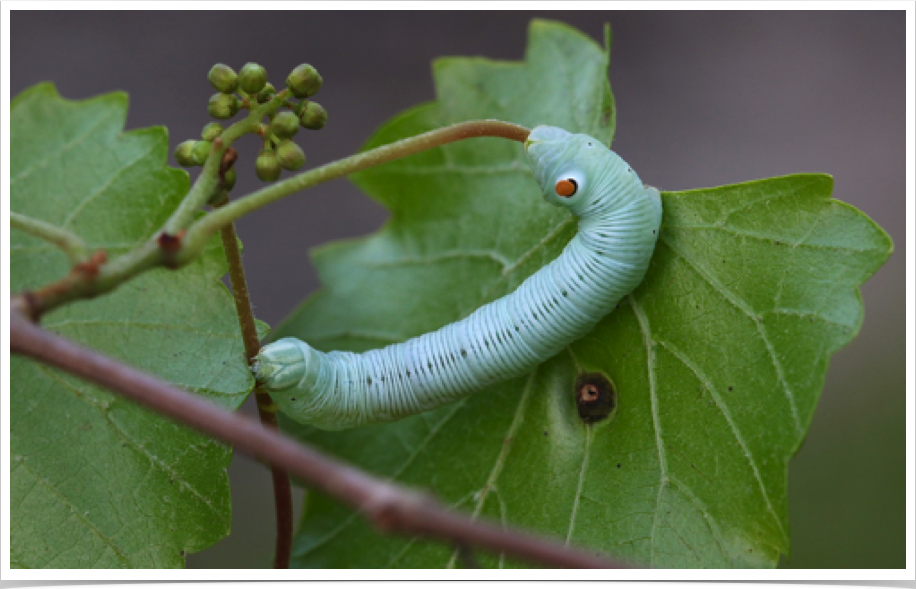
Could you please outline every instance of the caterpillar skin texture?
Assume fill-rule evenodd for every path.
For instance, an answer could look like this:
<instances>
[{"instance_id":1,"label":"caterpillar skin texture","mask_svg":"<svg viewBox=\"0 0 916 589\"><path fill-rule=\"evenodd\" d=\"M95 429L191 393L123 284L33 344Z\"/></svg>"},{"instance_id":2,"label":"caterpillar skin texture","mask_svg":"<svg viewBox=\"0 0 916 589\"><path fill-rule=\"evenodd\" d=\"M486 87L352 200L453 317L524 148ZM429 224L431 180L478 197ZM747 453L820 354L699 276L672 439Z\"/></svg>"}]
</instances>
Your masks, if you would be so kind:
<instances>
[{"instance_id":1,"label":"caterpillar skin texture","mask_svg":"<svg viewBox=\"0 0 916 589\"><path fill-rule=\"evenodd\" d=\"M254 371L284 413L296 420L324 429L340 429L396 420L454 402L493 383L525 374L586 334L642 281L654 249L662 215L659 191L645 185L622 159L594 138L553 127L535 127L524 146L534 177L548 202L568 208L579 220L579 230L558 258L525 280L514 292L484 306L462 320L410 340L360 354L336 351L325 354L294 338L284 338L261 349Z\"/></svg>"}]
</instances>

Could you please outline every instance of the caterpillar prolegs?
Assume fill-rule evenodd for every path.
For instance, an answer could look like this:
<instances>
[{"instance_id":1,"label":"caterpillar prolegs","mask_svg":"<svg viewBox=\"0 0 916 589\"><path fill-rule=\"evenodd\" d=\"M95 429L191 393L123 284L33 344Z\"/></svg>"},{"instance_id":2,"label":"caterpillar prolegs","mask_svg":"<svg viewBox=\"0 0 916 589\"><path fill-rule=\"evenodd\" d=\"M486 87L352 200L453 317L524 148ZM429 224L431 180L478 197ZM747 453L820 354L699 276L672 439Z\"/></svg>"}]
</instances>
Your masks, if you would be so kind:
<instances>
[{"instance_id":1,"label":"caterpillar prolegs","mask_svg":"<svg viewBox=\"0 0 916 589\"><path fill-rule=\"evenodd\" d=\"M618 156L594 138L547 126L539 126L530 133L524 147L533 175L548 202L568 208L579 220L579 231L557 258L524 281L515 291L480 308L462 320L410 340L360 354L336 351L325 354L294 338L284 338L261 349L254 371L284 413L296 420L324 429L341 429L395 420L452 403L493 383L523 375L587 333L642 281L654 249L662 215L659 191L643 185L636 173Z\"/></svg>"}]
</instances>

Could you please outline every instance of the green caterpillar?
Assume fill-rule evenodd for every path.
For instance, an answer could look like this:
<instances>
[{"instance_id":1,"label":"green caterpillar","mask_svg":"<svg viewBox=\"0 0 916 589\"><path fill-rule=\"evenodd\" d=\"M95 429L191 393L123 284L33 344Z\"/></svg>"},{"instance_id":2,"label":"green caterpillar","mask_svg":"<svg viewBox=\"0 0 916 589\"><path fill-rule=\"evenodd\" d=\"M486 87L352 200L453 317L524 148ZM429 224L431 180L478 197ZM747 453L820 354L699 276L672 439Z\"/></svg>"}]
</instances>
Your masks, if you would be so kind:
<instances>
[{"instance_id":1,"label":"green caterpillar","mask_svg":"<svg viewBox=\"0 0 916 589\"><path fill-rule=\"evenodd\" d=\"M525 280L514 292L484 306L462 320L410 340L360 354L339 351L324 353L295 338L284 338L261 349L254 369L258 380L266 385L279 408L293 419L324 429L341 429L395 420L450 404L493 383L523 375L587 333L642 281L653 253L663 212L658 190L644 186L635 172L618 156L594 138L547 126L534 128L524 146L534 176L548 202L569 209L579 220L579 230L558 258Z\"/></svg>"}]
</instances>

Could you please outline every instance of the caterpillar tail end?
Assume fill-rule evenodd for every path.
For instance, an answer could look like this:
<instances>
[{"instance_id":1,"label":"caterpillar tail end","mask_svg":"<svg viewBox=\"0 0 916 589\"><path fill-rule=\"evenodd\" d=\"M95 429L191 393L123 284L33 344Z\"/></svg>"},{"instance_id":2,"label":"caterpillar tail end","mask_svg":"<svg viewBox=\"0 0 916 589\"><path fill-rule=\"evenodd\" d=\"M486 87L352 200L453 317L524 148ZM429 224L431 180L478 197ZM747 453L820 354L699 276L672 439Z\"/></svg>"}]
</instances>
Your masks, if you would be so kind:
<instances>
[{"instance_id":1,"label":"caterpillar tail end","mask_svg":"<svg viewBox=\"0 0 916 589\"><path fill-rule=\"evenodd\" d=\"M307 366L303 359L302 342L294 338L284 338L268 345L261 349L252 368L257 382L263 385L270 391L282 391L296 386L301 382L305 374Z\"/></svg>"}]
</instances>

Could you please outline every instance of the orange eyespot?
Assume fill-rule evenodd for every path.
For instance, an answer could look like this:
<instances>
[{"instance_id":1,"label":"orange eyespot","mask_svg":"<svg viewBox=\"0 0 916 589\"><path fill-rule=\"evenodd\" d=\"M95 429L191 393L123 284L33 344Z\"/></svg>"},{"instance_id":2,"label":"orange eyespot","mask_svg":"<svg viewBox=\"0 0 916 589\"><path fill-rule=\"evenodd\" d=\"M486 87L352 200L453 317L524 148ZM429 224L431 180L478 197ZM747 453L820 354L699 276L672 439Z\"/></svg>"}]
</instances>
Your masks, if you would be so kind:
<instances>
[{"instance_id":1,"label":"orange eyespot","mask_svg":"<svg viewBox=\"0 0 916 589\"><path fill-rule=\"evenodd\" d=\"M556 184L555 189L557 195L566 198L573 196L576 192L578 187L576 181L570 177L569 179L561 180Z\"/></svg>"}]
</instances>

